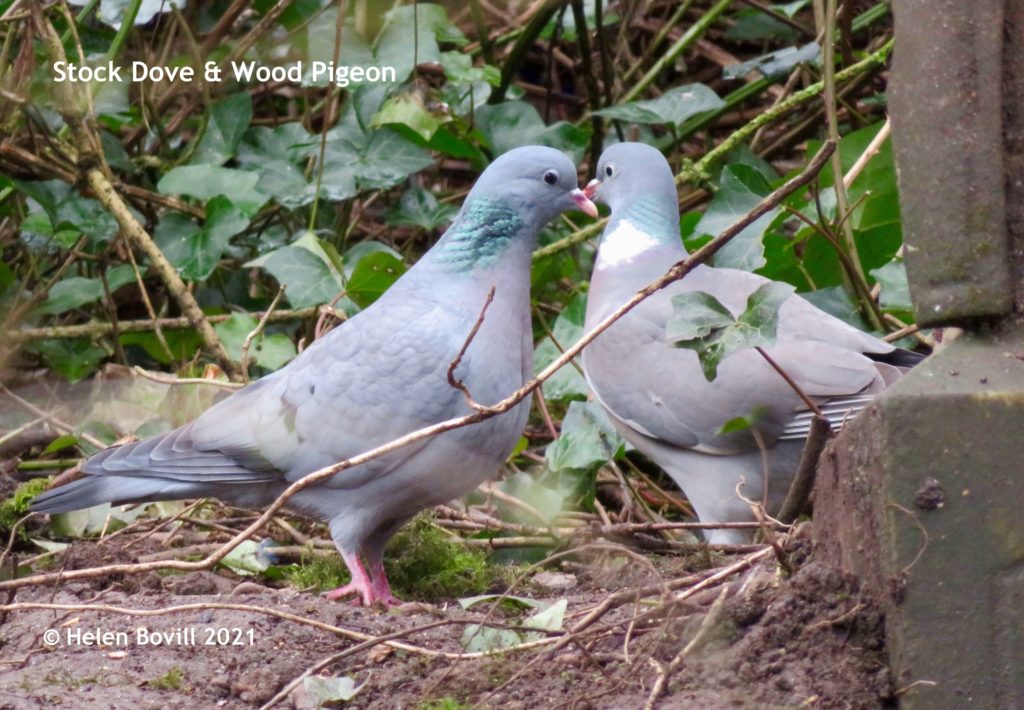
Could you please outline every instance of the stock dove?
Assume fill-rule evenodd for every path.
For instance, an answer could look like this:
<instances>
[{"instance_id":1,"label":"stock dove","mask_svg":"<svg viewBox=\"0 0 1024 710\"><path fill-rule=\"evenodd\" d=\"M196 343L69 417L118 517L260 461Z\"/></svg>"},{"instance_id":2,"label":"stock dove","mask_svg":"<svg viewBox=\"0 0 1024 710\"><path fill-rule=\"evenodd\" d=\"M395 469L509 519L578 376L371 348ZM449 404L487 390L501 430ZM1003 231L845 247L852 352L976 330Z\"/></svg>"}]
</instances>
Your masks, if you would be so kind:
<instances>
[{"instance_id":1,"label":"stock dove","mask_svg":"<svg viewBox=\"0 0 1024 710\"><path fill-rule=\"evenodd\" d=\"M471 412L461 392L448 383L447 372L477 321L492 285L495 297L455 372L476 402L491 406L512 393L532 375L532 335L529 298L531 254L539 231L560 212L576 208L596 217L596 209L579 188L575 168L565 155L551 148L532 146L511 150L494 161L479 178L453 222L438 243L373 304L315 342L288 365L227 397L189 424L162 435L98 452L83 465L85 477L36 497L31 509L45 513L68 511L108 502L116 504L212 496L240 506L258 508L272 502L288 485L314 471L377 447L414 430ZM327 594L331 600L355 593L363 604L395 603L381 562L385 543L397 529L419 511L467 493L494 474L513 449L524 428L530 404L528 398L504 414L413 443L300 491L288 502L292 509L329 523L331 535L353 577L350 583Z\"/></svg>"}]
</instances>

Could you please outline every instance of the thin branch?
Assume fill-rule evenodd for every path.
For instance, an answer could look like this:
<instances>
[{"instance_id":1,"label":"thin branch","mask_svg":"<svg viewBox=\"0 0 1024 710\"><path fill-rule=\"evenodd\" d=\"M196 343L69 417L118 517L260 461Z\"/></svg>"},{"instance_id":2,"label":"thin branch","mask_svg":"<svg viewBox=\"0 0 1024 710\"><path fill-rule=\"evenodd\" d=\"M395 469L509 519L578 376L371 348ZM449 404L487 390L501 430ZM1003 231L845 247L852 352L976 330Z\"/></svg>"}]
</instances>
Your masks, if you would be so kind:
<instances>
[{"instance_id":1,"label":"thin branch","mask_svg":"<svg viewBox=\"0 0 1024 710\"><path fill-rule=\"evenodd\" d=\"M483 323L487 311L495 296L496 287L492 285L486 297L480 312L472 328L456 356L450 363L446 373L448 382L452 387L459 390L463 395L468 406L472 409L485 412L487 408L475 401L463 381L456 378L454 372L462 360Z\"/></svg>"},{"instance_id":2,"label":"thin branch","mask_svg":"<svg viewBox=\"0 0 1024 710\"><path fill-rule=\"evenodd\" d=\"M128 564L117 564L88 569L46 573L0 582L0 590L59 582L104 574L133 574L158 568L194 571L207 569L218 563L234 548L260 529L298 492L345 471L409 445L457 428L480 422L510 410L529 395L542 383L582 351L584 347L649 296L681 278L709 258L753 222L776 207L792 193L814 180L836 147L834 141L826 141L804 171L788 181L763 199L758 204L719 235L685 259L671 266L663 276L648 285L600 322L540 373L497 404L469 414L449 419L414 431L363 453L311 473L294 482L249 526L223 545L221 549L199 561L170 561L156 566Z\"/></svg>"},{"instance_id":3,"label":"thin branch","mask_svg":"<svg viewBox=\"0 0 1024 710\"><path fill-rule=\"evenodd\" d=\"M249 366L249 353L253 340L262 333L271 315L274 311L285 291L285 287L281 286L265 312L251 332L249 332L244 341L241 350L241 365L242 377L244 384L250 381L248 370Z\"/></svg>"}]
</instances>

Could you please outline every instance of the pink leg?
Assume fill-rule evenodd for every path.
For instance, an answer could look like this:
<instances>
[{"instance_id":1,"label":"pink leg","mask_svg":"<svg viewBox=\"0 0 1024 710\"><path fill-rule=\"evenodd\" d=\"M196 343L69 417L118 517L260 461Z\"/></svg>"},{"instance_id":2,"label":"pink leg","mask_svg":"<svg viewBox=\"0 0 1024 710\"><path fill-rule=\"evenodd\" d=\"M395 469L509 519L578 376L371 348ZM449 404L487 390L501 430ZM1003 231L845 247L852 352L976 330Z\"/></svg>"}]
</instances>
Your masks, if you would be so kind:
<instances>
[{"instance_id":1,"label":"pink leg","mask_svg":"<svg viewBox=\"0 0 1024 710\"><path fill-rule=\"evenodd\" d=\"M378 559L370 563L369 570L371 595L375 602L379 602L387 606L397 606L401 604L400 600L394 597L390 589L382 561Z\"/></svg>"},{"instance_id":2,"label":"pink leg","mask_svg":"<svg viewBox=\"0 0 1024 710\"><path fill-rule=\"evenodd\" d=\"M325 593L327 599L334 601L352 594L359 595L353 603L361 603L365 606L371 606L374 602L375 591L371 583L371 579L358 555L342 552L342 557L351 575L351 582L341 587Z\"/></svg>"}]
</instances>

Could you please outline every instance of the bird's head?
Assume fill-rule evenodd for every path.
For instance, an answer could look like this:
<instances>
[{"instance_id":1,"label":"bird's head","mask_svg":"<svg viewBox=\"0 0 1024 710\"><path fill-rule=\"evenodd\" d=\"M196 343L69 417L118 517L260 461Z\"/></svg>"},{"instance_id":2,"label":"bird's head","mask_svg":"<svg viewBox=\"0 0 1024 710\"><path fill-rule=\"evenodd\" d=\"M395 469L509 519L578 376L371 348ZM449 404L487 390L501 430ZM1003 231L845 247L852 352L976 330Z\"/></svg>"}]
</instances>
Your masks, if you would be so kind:
<instances>
[{"instance_id":1,"label":"bird's head","mask_svg":"<svg viewBox=\"0 0 1024 710\"><path fill-rule=\"evenodd\" d=\"M602 152L597 167L597 177L587 185L584 192L589 199L609 206L614 214L637 200L663 202L667 205L676 205L677 199L673 173L664 156L654 147L642 143L622 142L611 146Z\"/></svg>"},{"instance_id":2,"label":"bird's head","mask_svg":"<svg viewBox=\"0 0 1024 710\"><path fill-rule=\"evenodd\" d=\"M593 217L598 216L596 207L578 186L576 168L568 157L556 149L540 146L525 146L508 151L496 159L483 173L467 197L467 204L477 197L492 199L496 197L515 208L523 218L533 222L538 229L563 211L578 210Z\"/></svg>"}]
</instances>

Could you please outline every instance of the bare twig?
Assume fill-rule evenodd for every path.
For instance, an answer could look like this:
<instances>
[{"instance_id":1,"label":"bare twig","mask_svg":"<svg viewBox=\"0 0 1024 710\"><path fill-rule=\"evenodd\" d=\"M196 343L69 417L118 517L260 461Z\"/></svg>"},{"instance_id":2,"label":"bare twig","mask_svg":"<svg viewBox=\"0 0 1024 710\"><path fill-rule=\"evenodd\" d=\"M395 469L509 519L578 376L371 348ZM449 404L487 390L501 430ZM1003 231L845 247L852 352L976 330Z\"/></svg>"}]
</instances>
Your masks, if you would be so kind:
<instances>
[{"instance_id":1,"label":"bare twig","mask_svg":"<svg viewBox=\"0 0 1024 710\"><path fill-rule=\"evenodd\" d=\"M475 401L463 381L455 377L454 372L462 360L483 323L487 311L495 296L496 287L492 285L488 292L480 312L474 324L459 351L448 367L446 374L448 383L454 388L459 390L463 395L468 406L479 412L486 411L487 408Z\"/></svg>"},{"instance_id":2,"label":"bare twig","mask_svg":"<svg viewBox=\"0 0 1024 710\"><path fill-rule=\"evenodd\" d=\"M263 330L285 291L285 287L281 286L265 312L255 327L246 337L241 349L241 367L243 382L248 383L250 380L248 372L249 362L249 351L253 341Z\"/></svg>"},{"instance_id":3,"label":"bare twig","mask_svg":"<svg viewBox=\"0 0 1024 710\"><path fill-rule=\"evenodd\" d=\"M683 277L699 264L711 256L749 225L781 203L788 196L815 178L835 148L835 141L826 141L805 170L768 195L751 210L716 237L685 259L671 266L664 275L639 291L625 303L610 314L534 378L496 404L475 412L421 428L356 456L318 470L294 482L249 526L223 545L222 549L196 562L173 561L157 566L118 564L88 569L46 573L0 582L0 589L9 589L106 574L133 574L162 567L190 571L208 569L220 561L233 549L261 528L298 492L338 474L408 445L454 429L476 423L511 410L605 330L651 295Z\"/></svg>"},{"instance_id":4,"label":"bare twig","mask_svg":"<svg viewBox=\"0 0 1024 710\"><path fill-rule=\"evenodd\" d=\"M831 427L828 420L819 414L812 419L809 432L796 474L780 511L777 516L778 520L785 524L792 524L805 509L811 492L813 488L818 460L831 432Z\"/></svg>"}]
</instances>

